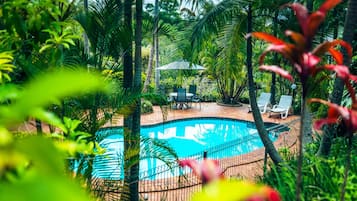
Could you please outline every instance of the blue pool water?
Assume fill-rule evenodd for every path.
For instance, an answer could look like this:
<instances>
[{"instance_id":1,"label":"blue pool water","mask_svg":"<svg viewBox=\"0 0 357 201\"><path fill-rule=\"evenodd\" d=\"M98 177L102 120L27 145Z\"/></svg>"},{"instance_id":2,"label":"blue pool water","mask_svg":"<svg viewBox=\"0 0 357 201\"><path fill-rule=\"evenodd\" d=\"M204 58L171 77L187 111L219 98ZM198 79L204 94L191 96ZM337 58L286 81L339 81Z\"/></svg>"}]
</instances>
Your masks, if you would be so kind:
<instances>
[{"instance_id":1,"label":"blue pool water","mask_svg":"<svg viewBox=\"0 0 357 201\"><path fill-rule=\"evenodd\" d=\"M230 149L221 153L215 154L214 157L224 158L244 154L263 147L263 145L257 133L254 123L245 121L241 121L229 119L215 118L200 118L198 119L189 119L170 122L153 126L145 126L141 128L141 135L146 137L155 138L167 141L170 146L175 150L180 158L185 158L223 144L235 141L243 141ZM122 178L123 169L121 163L123 148L122 128L116 128L114 129L106 129L98 131L97 136L100 140L99 144L106 149L106 153L101 156L97 156L94 163L94 176L102 178ZM146 171L160 166L164 163L155 159L145 159L140 162L140 171ZM274 142L277 137L269 136ZM266 127L272 126L275 124L267 124ZM248 141L244 139L249 139Z\"/></svg>"}]
</instances>

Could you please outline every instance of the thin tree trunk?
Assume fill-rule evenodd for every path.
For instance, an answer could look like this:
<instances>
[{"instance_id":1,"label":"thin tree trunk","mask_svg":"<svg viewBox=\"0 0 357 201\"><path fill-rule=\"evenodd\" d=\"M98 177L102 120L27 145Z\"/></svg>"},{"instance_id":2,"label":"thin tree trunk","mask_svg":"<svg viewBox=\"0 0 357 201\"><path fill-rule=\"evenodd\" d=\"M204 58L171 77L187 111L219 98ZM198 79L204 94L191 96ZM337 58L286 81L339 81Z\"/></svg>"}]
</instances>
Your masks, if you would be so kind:
<instances>
[{"instance_id":1,"label":"thin tree trunk","mask_svg":"<svg viewBox=\"0 0 357 201\"><path fill-rule=\"evenodd\" d=\"M275 99L276 93L276 73L272 73L271 84L270 92L271 94L271 98L270 103L273 105L277 104L276 103ZM278 22L278 15L279 11L277 10L275 10L273 20L273 33L277 38ZM273 60L275 64L278 64L278 57L277 53L274 53L274 55Z\"/></svg>"},{"instance_id":2,"label":"thin tree trunk","mask_svg":"<svg viewBox=\"0 0 357 201\"><path fill-rule=\"evenodd\" d=\"M159 1L157 0L155 0L154 15L155 13L154 22L154 39L155 57L155 81L156 89L159 90L159 89L160 83L159 85L160 77L160 71L156 69L159 67L159 35L158 31L159 15Z\"/></svg>"},{"instance_id":3,"label":"thin tree trunk","mask_svg":"<svg viewBox=\"0 0 357 201\"><path fill-rule=\"evenodd\" d=\"M301 116L305 118L302 121L302 126L301 124L302 132L302 136L300 136L301 138L300 143L302 143L300 147L302 148L301 153L301 155L306 145L312 142L312 115L307 104L306 99L305 101L303 96L302 100L302 102L301 109L302 107ZM309 13L311 13L313 12L314 0L307 0L306 5L307 10L308 8Z\"/></svg>"},{"instance_id":4,"label":"thin tree trunk","mask_svg":"<svg viewBox=\"0 0 357 201\"><path fill-rule=\"evenodd\" d=\"M349 0L348 4L348 8L345 19L344 25L343 40L351 44L352 44L353 39L357 23L357 0ZM329 154L332 143L333 136L330 135L337 132L336 126L325 126L317 155L322 156L326 156ZM344 86L344 82L340 78L336 78L334 84L333 91L330 98L331 102L340 105L342 98ZM350 66L351 62L345 50L343 48L344 61L344 65Z\"/></svg>"},{"instance_id":5,"label":"thin tree trunk","mask_svg":"<svg viewBox=\"0 0 357 201\"><path fill-rule=\"evenodd\" d=\"M304 108L302 107L306 108L302 111L302 117L304 117L303 132L302 141L303 149L305 149L306 145L307 145L313 141L312 136L312 115L308 106L306 102L305 101L305 105L301 107ZM303 100L302 103L303 104L304 104Z\"/></svg>"},{"instance_id":6,"label":"thin tree trunk","mask_svg":"<svg viewBox=\"0 0 357 201\"><path fill-rule=\"evenodd\" d=\"M128 40L126 42L123 46L124 51L123 60L124 67L123 86L126 92L125 93L129 96L131 92L133 81L133 73L132 42L132 6L133 0L124 0L124 25L128 36ZM121 200L130 200L130 190L126 192L126 188L130 187L131 179L131 174L130 161L128 157L130 156L131 144L132 130L132 115L125 115L124 118L124 189L123 196L121 196Z\"/></svg>"},{"instance_id":7,"label":"thin tree trunk","mask_svg":"<svg viewBox=\"0 0 357 201\"><path fill-rule=\"evenodd\" d=\"M281 157L277 151L269 137L264 125L259 108L258 107L256 99L254 82L253 78L252 55L252 50L251 37L247 38L247 62L246 60L247 68L249 92L250 104L251 104L252 112L258 133L264 145L266 150L269 154L275 165L276 164L277 165L283 161ZM250 4L248 8L247 25L247 31L248 33L252 32L252 15L251 6Z\"/></svg>"},{"instance_id":8,"label":"thin tree trunk","mask_svg":"<svg viewBox=\"0 0 357 201\"><path fill-rule=\"evenodd\" d=\"M83 38L84 48L84 52L87 57L89 57L89 51L90 53L89 46L89 40L87 35L86 32L83 32ZM88 16L88 0L84 0L83 2L84 4L85 16ZM87 17L84 19L87 20Z\"/></svg>"},{"instance_id":9,"label":"thin tree trunk","mask_svg":"<svg viewBox=\"0 0 357 201\"><path fill-rule=\"evenodd\" d=\"M154 46L154 36L153 39L152 45L150 51L149 57L148 66L146 73L146 79L144 83L143 90L144 93L147 92L147 87L150 85L151 81L152 74L153 68L153 60L155 51Z\"/></svg>"},{"instance_id":10,"label":"thin tree trunk","mask_svg":"<svg viewBox=\"0 0 357 201\"><path fill-rule=\"evenodd\" d=\"M298 140L298 154L297 169L296 188L296 198L295 196L296 201L300 201L301 199L301 194L303 185L302 184L302 177L303 179L302 170L304 157L303 153L303 144L304 128L309 125L311 126L311 124L308 119L304 118L301 118L300 121L300 132ZM301 111L302 114L306 114L307 104L306 97L306 88L303 84L302 100ZM305 82L302 80L301 82L304 84Z\"/></svg>"},{"instance_id":11,"label":"thin tree trunk","mask_svg":"<svg viewBox=\"0 0 357 201\"><path fill-rule=\"evenodd\" d=\"M131 141L132 139L131 148L133 150L137 150L134 152L138 154L132 155L130 160L136 162L130 167L130 171L131 177L129 186L130 196L130 201L139 201L139 175L140 141L140 127L141 121L140 123L141 107L141 98L136 99L136 106L132 118L132 134ZM134 75L133 90L134 94L140 93L141 89L141 82L142 62L141 53L142 43L141 45L142 39L142 0L136 0L136 13L135 17L136 21L135 32L135 62Z\"/></svg>"}]
</instances>

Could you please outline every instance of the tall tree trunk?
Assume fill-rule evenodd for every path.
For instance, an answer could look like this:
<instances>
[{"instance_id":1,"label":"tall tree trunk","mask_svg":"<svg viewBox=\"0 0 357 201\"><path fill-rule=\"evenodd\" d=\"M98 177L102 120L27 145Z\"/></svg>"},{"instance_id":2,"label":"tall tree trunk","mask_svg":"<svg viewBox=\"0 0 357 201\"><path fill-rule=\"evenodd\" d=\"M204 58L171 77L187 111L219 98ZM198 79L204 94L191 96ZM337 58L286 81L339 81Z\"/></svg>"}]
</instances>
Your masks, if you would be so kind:
<instances>
[{"instance_id":1,"label":"tall tree trunk","mask_svg":"<svg viewBox=\"0 0 357 201\"><path fill-rule=\"evenodd\" d=\"M302 112L301 111L301 116L304 117L304 121L303 119L304 125L303 123L302 127L303 130L302 135L303 133L301 142L302 143L302 147L305 148L306 145L312 142L312 115L309 108L307 104L304 100L302 100L301 103L306 105L302 105L301 108L304 108ZM307 0L306 5L307 10L308 8L309 13L311 13L313 12L314 0Z\"/></svg>"},{"instance_id":2,"label":"tall tree trunk","mask_svg":"<svg viewBox=\"0 0 357 201\"><path fill-rule=\"evenodd\" d=\"M89 46L89 40L87 35L86 32L83 32L83 36L84 48L84 52L87 57L89 57L89 51L90 53ZM84 0L83 2L84 4L85 16L88 16L88 0ZM87 20L87 17L84 19Z\"/></svg>"},{"instance_id":3,"label":"tall tree trunk","mask_svg":"<svg viewBox=\"0 0 357 201\"><path fill-rule=\"evenodd\" d=\"M131 181L129 187L130 197L130 201L139 201L139 173L140 143L140 130L141 102L141 98L136 99L136 105L135 109L133 113L132 132L131 143L132 141L131 148L132 150L136 150L135 152L136 154L132 156L130 160L135 162L130 168L131 177ZM136 18L135 41L135 57L134 61L135 61L134 75L133 90L134 94L140 93L141 89L141 80L142 64L141 51L142 43L141 45L142 39L142 0L136 0L136 13L135 18Z\"/></svg>"},{"instance_id":4,"label":"tall tree trunk","mask_svg":"<svg viewBox=\"0 0 357 201\"><path fill-rule=\"evenodd\" d=\"M124 0L124 25L126 33L127 33L128 39L123 46L124 51L123 58L124 69L123 82L123 86L126 92L126 95L130 96L132 87L133 79L133 69L132 46L132 36L133 38L132 29L132 6L133 0ZM128 157L130 156L132 131L132 115L126 114L124 117L124 189L123 196L121 196L121 200L130 200L130 190L128 189L130 185L132 176L131 175L130 161Z\"/></svg>"},{"instance_id":5,"label":"tall tree trunk","mask_svg":"<svg viewBox=\"0 0 357 201\"><path fill-rule=\"evenodd\" d=\"M271 94L271 98L270 103L273 105L277 104L276 103L275 99L276 93L276 73L272 73L271 84L270 92ZM276 11L275 9L273 20L273 35L277 37L278 23L278 12L279 14L278 8ZM278 64L278 57L277 53L274 53L274 55L273 60L274 64Z\"/></svg>"},{"instance_id":6,"label":"tall tree trunk","mask_svg":"<svg viewBox=\"0 0 357 201\"><path fill-rule=\"evenodd\" d=\"M154 15L154 40L155 58L155 85L157 90L159 90L160 83L159 85L160 77L160 71L156 69L159 67L159 35L158 31L159 15L159 1L157 0L155 0Z\"/></svg>"},{"instance_id":7,"label":"tall tree trunk","mask_svg":"<svg viewBox=\"0 0 357 201\"><path fill-rule=\"evenodd\" d=\"M301 194L303 186L302 184L303 182L302 177L303 179L302 171L304 156L303 147L303 143L305 127L307 126L311 126L311 122L309 122L309 119L305 118L301 118L300 121L300 132L298 140L298 150L297 169L296 188L296 195L295 199L296 201L300 201L301 199ZM306 93L307 89L306 80L302 80L303 87L302 95L301 112L302 114L306 114L307 106Z\"/></svg>"},{"instance_id":8,"label":"tall tree trunk","mask_svg":"<svg viewBox=\"0 0 357 201\"><path fill-rule=\"evenodd\" d=\"M259 108L258 107L256 99L254 82L253 78L252 55L252 50L251 37L250 37L248 38L247 39L247 58L246 62L247 66L248 81L249 93L250 102L254 119L255 124L258 131L258 133L264 145L267 152L273 161L277 165L283 161L281 157L277 151L269 137L264 125ZM252 14L251 5L248 6L247 27L247 33L251 33L252 31Z\"/></svg>"},{"instance_id":9,"label":"tall tree trunk","mask_svg":"<svg viewBox=\"0 0 357 201\"><path fill-rule=\"evenodd\" d=\"M312 115L309 107L307 103L305 101L305 106L301 106L302 109L303 107L306 108L302 111L303 113L301 114L304 118L303 131L302 142L304 150L306 146L307 145L313 141L312 136ZM304 104L304 101L302 101L302 104Z\"/></svg>"},{"instance_id":10,"label":"tall tree trunk","mask_svg":"<svg viewBox=\"0 0 357 201\"><path fill-rule=\"evenodd\" d=\"M354 35L357 24L357 0L349 0L348 4L348 8L345 19L344 25L343 40L351 44L353 40ZM332 142L333 136L337 131L336 126L325 126L317 155L322 156L326 156L329 154ZM333 91L330 98L331 102L337 104L341 104L344 86L344 82L340 78L336 78L334 84ZM344 65L350 66L351 62L345 50L343 48L344 61Z\"/></svg>"},{"instance_id":11,"label":"tall tree trunk","mask_svg":"<svg viewBox=\"0 0 357 201\"><path fill-rule=\"evenodd\" d=\"M150 51L149 57L148 66L146 73L146 79L144 83L143 90L142 90L144 93L147 92L147 89L151 82L152 73L153 69L153 65L154 51L155 50L154 47L154 36L153 38L152 45Z\"/></svg>"}]
</instances>

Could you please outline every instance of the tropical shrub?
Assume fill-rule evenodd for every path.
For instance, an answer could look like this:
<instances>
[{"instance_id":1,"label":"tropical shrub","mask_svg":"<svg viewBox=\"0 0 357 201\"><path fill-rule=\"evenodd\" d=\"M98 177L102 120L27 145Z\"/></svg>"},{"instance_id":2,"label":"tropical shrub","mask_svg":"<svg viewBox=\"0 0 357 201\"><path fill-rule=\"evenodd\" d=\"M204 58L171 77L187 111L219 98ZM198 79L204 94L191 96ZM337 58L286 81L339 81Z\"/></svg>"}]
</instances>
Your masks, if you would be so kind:
<instances>
[{"instance_id":1,"label":"tropical shrub","mask_svg":"<svg viewBox=\"0 0 357 201\"><path fill-rule=\"evenodd\" d=\"M153 111L153 107L152 103L148 100L143 99L141 102L141 113L143 114L152 113Z\"/></svg>"},{"instance_id":2,"label":"tropical shrub","mask_svg":"<svg viewBox=\"0 0 357 201\"><path fill-rule=\"evenodd\" d=\"M317 11L310 14L308 10L302 5L298 3L287 4L287 7L291 8L295 13L301 29L301 33L290 30L285 30L285 35L291 39L292 43L284 41L272 35L261 32L255 32L251 34L252 36L270 43L270 44L261 55L259 61L261 70L271 71L292 82L294 82L293 74L279 66L275 65L264 65L264 60L268 52L275 52L280 54L290 62L302 86L302 107L300 127L298 156L297 163L297 175L295 200L301 200L301 192L303 188L303 176L304 159L303 146L304 128L308 127L311 122L307 121L307 106L308 102L316 102L324 104L329 107L327 117L319 120L315 122L315 128L320 129L325 124L341 123L345 129L342 130L342 134L347 138L348 149L346 151L346 162L344 170L343 183L341 184L340 199L344 200L351 161L351 155L353 134L357 131L357 111L357 100L355 96L355 91L350 81L357 81L357 77L349 73L349 67L344 65L344 57L341 51L336 47L341 46L346 50L345 58L350 59L352 56L352 49L350 45L344 41L338 40L326 41L313 48L313 40L319 26L324 20L328 11L335 7L342 0L326 0ZM348 91L352 101L352 108L346 108L330 102L321 99L315 98L309 100L311 93L311 88L322 83L318 75L322 73L332 72L336 74L337 77L343 81ZM322 56L326 53L329 53L337 64L323 64Z\"/></svg>"},{"instance_id":3,"label":"tropical shrub","mask_svg":"<svg viewBox=\"0 0 357 201\"><path fill-rule=\"evenodd\" d=\"M332 152L328 158L316 157L315 154L318 148L318 144L314 143L306 147L304 157L304 165L302 170L303 174L303 182L302 194L301 196L303 200L338 200L341 192L338 188L343 183L344 169L344 159L343 157L346 153L346 146L342 138L337 138L332 148ZM285 149L285 154L282 154L286 162L279 167L272 165L270 170L265 173L264 177L260 180L264 183L271 186L279 191L282 197L282 200L291 200L294 198L296 187L296 180L297 160L296 155ZM351 171L351 175L348 179L345 200L357 200L357 195L354 189L357 189L357 159L355 156L352 162ZM356 155L357 140L354 141L354 150L352 154Z\"/></svg>"}]
</instances>

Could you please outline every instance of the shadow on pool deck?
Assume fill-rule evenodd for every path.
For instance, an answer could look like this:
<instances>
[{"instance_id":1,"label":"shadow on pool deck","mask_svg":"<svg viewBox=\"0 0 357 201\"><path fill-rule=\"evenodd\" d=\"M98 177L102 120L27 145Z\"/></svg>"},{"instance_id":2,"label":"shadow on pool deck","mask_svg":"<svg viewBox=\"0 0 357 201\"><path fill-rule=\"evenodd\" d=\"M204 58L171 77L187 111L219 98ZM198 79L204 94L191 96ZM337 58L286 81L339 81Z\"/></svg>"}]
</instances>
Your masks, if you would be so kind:
<instances>
[{"instance_id":1,"label":"shadow on pool deck","mask_svg":"<svg viewBox=\"0 0 357 201\"><path fill-rule=\"evenodd\" d=\"M251 112L248 113L249 109L247 104L244 104L240 107L236 107L222 106L215 103L201 103L201 110L199 106L194 104L192 108L183 110L169 109L168 110L166 121L188 118L197 117L223 117L242 120L253 121L253 116ZM159 106L153 106L154 112L149 114L145 114L141 115L141 125L148 125L163 122L163 114ZM263 114L262 115L264 122L281 123L287 123L300 117L296 115L290 115L284 120L280 118L280 115L273 115L269 118L267 113ZM104 125L104 127L117 126L123 126L123 119L122 115L115 115L112 121Z\"/></svg>"}]
</instances>

